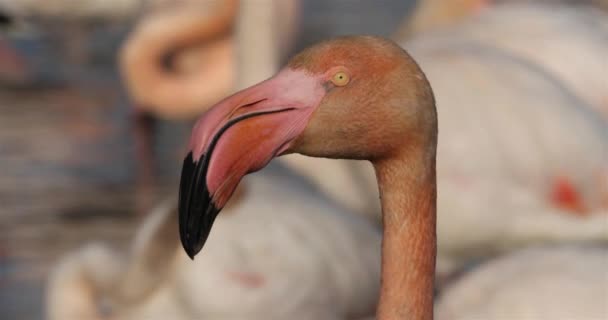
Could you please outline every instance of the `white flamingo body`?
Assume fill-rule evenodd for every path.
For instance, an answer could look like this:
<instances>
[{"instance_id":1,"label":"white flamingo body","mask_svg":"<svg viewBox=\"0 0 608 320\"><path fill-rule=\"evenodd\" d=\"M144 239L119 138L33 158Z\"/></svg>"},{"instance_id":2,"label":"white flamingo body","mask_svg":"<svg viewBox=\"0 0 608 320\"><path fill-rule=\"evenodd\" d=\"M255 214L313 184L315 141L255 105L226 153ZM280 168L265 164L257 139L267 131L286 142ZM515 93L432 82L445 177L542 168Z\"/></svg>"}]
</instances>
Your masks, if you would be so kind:
<instances>
[{"instance_id":1,"label":"white flamingo body","mask_svg":"<svg viewBox=\"0 0 608 320\"><path fill-rule=\"evenodd\" d=\"M608 117L608 84L605 78L605 72L608 67L608 13L587 6L573 7L562 5L540 5L515 3L492 6L470 17L463 22L451 28L446 28L423 34L422 37L434 39L435 42L459 44L466 40L494 47L536 64L563 82L568 89L586 101L590 107Z\"/></svg>"},{"instance_id":2,"label":"white flamingo body","mask_svg":"<svg viewBox=\"0 0 608 320\"><path fill-rule=\"evenodd\" d=\"M251 197L239 204L239 209L243 214L228 214L216 223L213 237L205 248L208 252L198 258L196 263L183 263L176 274L190 290L191 304L200 306L202 314L211 314L233 309L235 300L239 302L236 313L245 318L249 315L265 315L270 319L304 318L329 319L342 319L348 315L373 311L379 276L379 256L380 240L379 233L372 227L354 219L343 212L337 212L323 205L319 198L305 196L305 189L285 191L286 185L269 184L254 181L246 186L251 188ZM253 290L244 290L242 284L226 282L226 272L260 274L266 283L257 293ZM218 274L206 274L200 270L216 269ZM192 275L201 279L193 286ZM269 201L276 198L281 204ZM226 250L226 246L231 246L233 250Z\"/></svg>"},{"instance_id":3,"label":"white flamingo body","mask_svg":"<svg viewBox=\"0 0 608 320\"><path fill-rule=\"evenodd\" d=\"M606 270L606 264L608 260L608 251L604 248L554 247L556 248L532 248L513 253L489 262L474 270L457 281L445 291L436 306L437 319L442 320L489 319L532 319L536 320L571 319L589 320L606 319L608 315L608 274Z\"/></svg>"},{"instance_id":4,"label":"white flamingo body","mask_svg":"<svg viewBox=\"0 0 608 320\"><path fill-rule=\"evenodd\" d=\"M465 256L471 253L493 251L536 242L608 240L608 227L604 223L606 170L608 127L584 107L583 103L549 76L502 52L491 49L448 46L425 47L417 51L415 42L409 46L433 84L436 96L440 130L438 149L438 180L440 192L438 198L438 228L439 250L453 256ZM549 196L551 187L559 176L567 177L577 189L590 211L588 217L575 217L550 205ZM460 75L458 80L451 78L448 74Z\"/></svg>"},{"instance_id":5,"label":"white flamingo body","mask_svg":"<svg viewBox=\"0 0 608 320\"><path fill-rule=\"evenodd\" d=\"M439 176L480 176L499 180L514 179L521 184L532 188L532 193L542 198L543 192L557 174L567 176L586 197L590 207L598 207L601 203L598 174L606 165L608 151L605 147L608 136L608 126L585 107L585 103L566 89L564 85L539 68L517 57L490 47L446 44L428 46L424 43L414 41L406 45L425 68L427 74L436 87L436 97L445 138L440 143ZM460 81L455 81L449 74L458 75Z\"/></svg>"},{"instance_id":6,"label":"white flamingo body","mask_svg":"<svg viewBox=\"0 0 608 320\"><path fill-rule=\"evenodd\" d=\"M111 277L103 275L103 266L88 263L82 258L72 259L76 265L88 265L87 283L75 271L77 267L59 268L51 278L64 281L52 281L47 296L67 297L64 289L77 288L81 294L87 289L112 302L116 313L112 319L187 319L348 319L373 314L379 288L380 231L367 222L329 204L305 185L277 174L267 173L248 177L245 195L219 215L204 252L192 262L179 246L176 224L177 216L165 208L152 215L138 234L132 259L121 268L115 267L116 273ZM50 309L65 312L79 309L69 300L65 299ZM103 284L111 281L94 281L90 279L101 278L122 279L119 287ZM162 241L172 245L173 250L155 248ZM70 286L70 278L83 284ZM160 255L153 259L144 257L153 257L156 249ZM157 230L170 230L165 235ZM109 261L115 261L120 257L112 257ZM75 255L86 256L83 252Z\"/></svg>"},{"instance_id":7,"label":"white flamingo body","mask_svg":"<svg viewBox=\"0 0 608 320\"><path fill-rule=\"evenodd\" d=\"M295 172L309 180L318 190L322 192L339 205L378 223L380 218L380 205L377 200L379 196L373 169L369 163L362 161L329 159L308 157L297 154L290 154L276 159L287 166Z\"/></svg>"}]
</instances>

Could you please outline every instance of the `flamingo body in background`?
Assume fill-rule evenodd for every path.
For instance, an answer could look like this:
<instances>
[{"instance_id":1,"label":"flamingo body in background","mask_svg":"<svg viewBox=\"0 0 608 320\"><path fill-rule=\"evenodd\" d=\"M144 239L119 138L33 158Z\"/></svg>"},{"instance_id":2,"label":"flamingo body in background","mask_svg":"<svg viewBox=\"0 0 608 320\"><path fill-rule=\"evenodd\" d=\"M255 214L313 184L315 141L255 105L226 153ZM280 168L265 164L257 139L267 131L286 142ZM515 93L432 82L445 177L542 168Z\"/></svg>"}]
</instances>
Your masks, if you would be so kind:
<instances>
[{"instance_id":1,"label":"flamingo body in background","mask_svg":"<svg viewBox=\"0 0 608 320\"><path fill-rule=\"evenodd\" d=\"M335 202L351 211L363 216L376 223L380 223L380 216L381 210L380 205L377 200L379 195L375 176L373 171L373 167L367 162L354 160L338 160L308 157L297 154L289 154L276 159L286 165L292 170L307 179L318 189Z\"/></svg>"},{"instance_id":2,"label":"flamingo body in background","mask_svg":"<svg viewBox=\"0 0 608 320\"><path fill-rule=\"evenodd\" d=\"M582 98L593 109L599 112L608 120L608 95L606 91L606 83L602 65L607 66L606 56L608 52L608 13L584 6L580 8L562 5L549 6L525 4L504 4L489 8L456 26L427 34L423 37L432 38L435 42L459 44L466 40L497 48L539 66L562 82L575 94ZM571 63L563 62L571 59Z\"/></svg>"},{"instance_id":3,"label":"flamingo body in background","mask_svg":"<svg viewBox=\"0 0 608 320\"><path fill-rule=\"evenodd\" d=\"M562 247L536 247L515 252L486 263L467 274L447 288L437 303L437 319L442 320L481 319L536 319L540 320L565 319L578 319L582 320L603 319L608 316L606 291L608 287L608 278L606 272L606 263L608 259L608 250L599 248L584 248L572 246Z\"/></svg>"},{"instance_id":4,"label":"flamingo body in background","mask_svg":"<svg viewBox=\"0 0 608 320\"><path fill-rule=\"evenodd\" d=\"M238 10L238 0L227 0L216 3L215 9L208 5L202 8L190 5L171 7L159 12L153 12L142 19L127 38L120 52L120 65L126 87L138 111L167 119L186 119L199 114L202 108L216 100L218 95L230 92L233 81L233 46L230 36ZM209 83L201 89L200 83ZM176 92L183 93L176 96Z\"/></svg>"},{"instance_id":5,"label":"flamingo body in background","mask_svg":"<svg viewBox=\"0 0 608 320\"><path fill-rule=\"evenodd\" d=\"M208 242L206 254L193 262L179 249L178 219L174 201L167 201L151 213L137 232L131 251L124 257L101 245L89 245L64 257L50 276L47 289L47 307L49 320L80 319L105 319L99 306L105 304L110 318L123 320L154 319L303 319L338 320L356 319L373 314L379 288L381 232L373 225L328 203L307 185L277 165L264 174L248 177L244 190L231 201L223 215L217 219L216 227Z\"/></svg>"},{"instance_id":6,"label":"flamingo body in background","mask_svg":"<svg viewBox=\"0 0 608 320\"><path fill-rule=\"evenodd\" d=\"M446 196L440 197L439 240L441 251L457 259L465 258L473 252L486 253L496 252L533 243L606 241L608 230L605 223L606 175L606 144L608 140L606 124L585 109L585 104L541 70L529 70L527 62L488 47L450 48L449 44L417 50L414 40L410 47L435 85L440 117L444 130L451 133L450 139L440 140L438 172L440 185ZM570 202L585 208L587 213L584 217L573 215L568 217L567 212L577 213L579 209L567 206L557 207L566 203L554 198L555 187L563 188L565 182L562 178L566 176ZM451 81L444 76L446 72L464 75L460 81ZM465 90L478 87L484 94L461 94ZM437 57L443 57L444 62L438 61ZM461 160L466 153L468 160ZM448 197L457 193L460 197ZM474 235L470 230L479 230ZM457 244L450 239L459 239ZM578 190L574 196L571 190Z\"/></svg>"},{"instance_id":7,"label":"flamingo body in background","mask_svg":"<svg viewBox=\"0 0 608 320\"><path fill-rule=\"evenodd\" d=\"M262 5L259 1L249 1L224 0L214 2L215 6L199 7L191 5L175 6L162 11L153 12L140 21L124 43L120 55L120 65L125 83L135 105L139 110L165 119L190 119L199 115L224 96L231 93L241 80L241 74L255 74L256 70L239 72L237 78L237 56L251 57L255 62L245 66L251 68L277 64L291 46L296 27L298 4L296 0L284 1L270 0ZM264 30L260 31L261 36L250 32L261 28L272 28L272 43L258 43L265 35ZM268 55L255 54L255 47L268 45ZM255 43L255 46L239 47L248 43ZM271 62L261 61L268 58Z\"/></svg>"}]
</instances>

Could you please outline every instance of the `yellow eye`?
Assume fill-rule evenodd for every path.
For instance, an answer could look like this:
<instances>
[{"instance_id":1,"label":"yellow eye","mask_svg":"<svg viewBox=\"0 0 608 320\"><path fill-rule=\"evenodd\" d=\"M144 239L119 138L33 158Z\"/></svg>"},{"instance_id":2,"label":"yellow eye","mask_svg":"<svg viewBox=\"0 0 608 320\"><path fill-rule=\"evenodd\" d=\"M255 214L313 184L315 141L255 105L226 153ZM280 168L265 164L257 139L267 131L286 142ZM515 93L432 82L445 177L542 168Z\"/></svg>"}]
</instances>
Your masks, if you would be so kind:
<instances>
[{"instance_id":1,"label":"yellow eye","mask_svg":"<svg viewBox=\"0 0 608 320\"><path fill-rule=\"evenodd\" d=\"M350 80L350 78L348 74L344 72L339 72L335 73L331 80L334 85L339 86L344 86L348 84Z\"/></svg>"}]
</instances>

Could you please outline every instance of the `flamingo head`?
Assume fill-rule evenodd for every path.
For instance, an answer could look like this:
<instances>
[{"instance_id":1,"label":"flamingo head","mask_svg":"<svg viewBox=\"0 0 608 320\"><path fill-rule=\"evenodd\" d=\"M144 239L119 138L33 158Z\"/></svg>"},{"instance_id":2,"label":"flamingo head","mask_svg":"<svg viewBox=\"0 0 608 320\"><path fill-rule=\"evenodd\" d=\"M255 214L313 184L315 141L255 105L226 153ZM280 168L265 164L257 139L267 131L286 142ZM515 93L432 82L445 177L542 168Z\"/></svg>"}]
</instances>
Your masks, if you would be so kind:
<instances>
[{"instance_id":1,"label":"flamingo head","mask_svg":"<svg viewBox=\"0 0 608 320\"><path fill-rule=\"evenodd\" d=\"M204 114L194 126L189 145L190 151L184 161L180 185L179 208L180 236L185 250L192 258L202 249L217 215L229 199L244 175L262 169L274 157L293 152L319 157L376 160L390 156L404 145L417 143L429 134L436 135L436 118L432 92L424 74L406 52L391 41L382 38L369 36L350 36L319 43L298 54L274 77L237 93L221 101Z\"/></svg>"}]
</instances>

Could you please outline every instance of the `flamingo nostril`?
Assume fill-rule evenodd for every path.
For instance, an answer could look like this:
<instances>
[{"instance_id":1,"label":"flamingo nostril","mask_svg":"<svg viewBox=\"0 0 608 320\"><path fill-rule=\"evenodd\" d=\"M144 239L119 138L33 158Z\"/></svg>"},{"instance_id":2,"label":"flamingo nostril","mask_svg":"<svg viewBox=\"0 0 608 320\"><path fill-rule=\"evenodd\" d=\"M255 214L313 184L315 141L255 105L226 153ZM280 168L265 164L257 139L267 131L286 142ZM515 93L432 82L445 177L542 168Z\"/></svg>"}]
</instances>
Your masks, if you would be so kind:
<instances>
[{"instance_id":1,"label":"flamingo nostril","mask_svg":"<svg viewBox=\"0 0 608 320\"><path fill-rule=\"evenodd\" d=\"M259 104L260 103L267 100L266 98L263 98L250 103L247 103L236 108L229 114L228 119L232 119L240 116L244 114L252 107Z\"/></svg>"}]
</instances>

